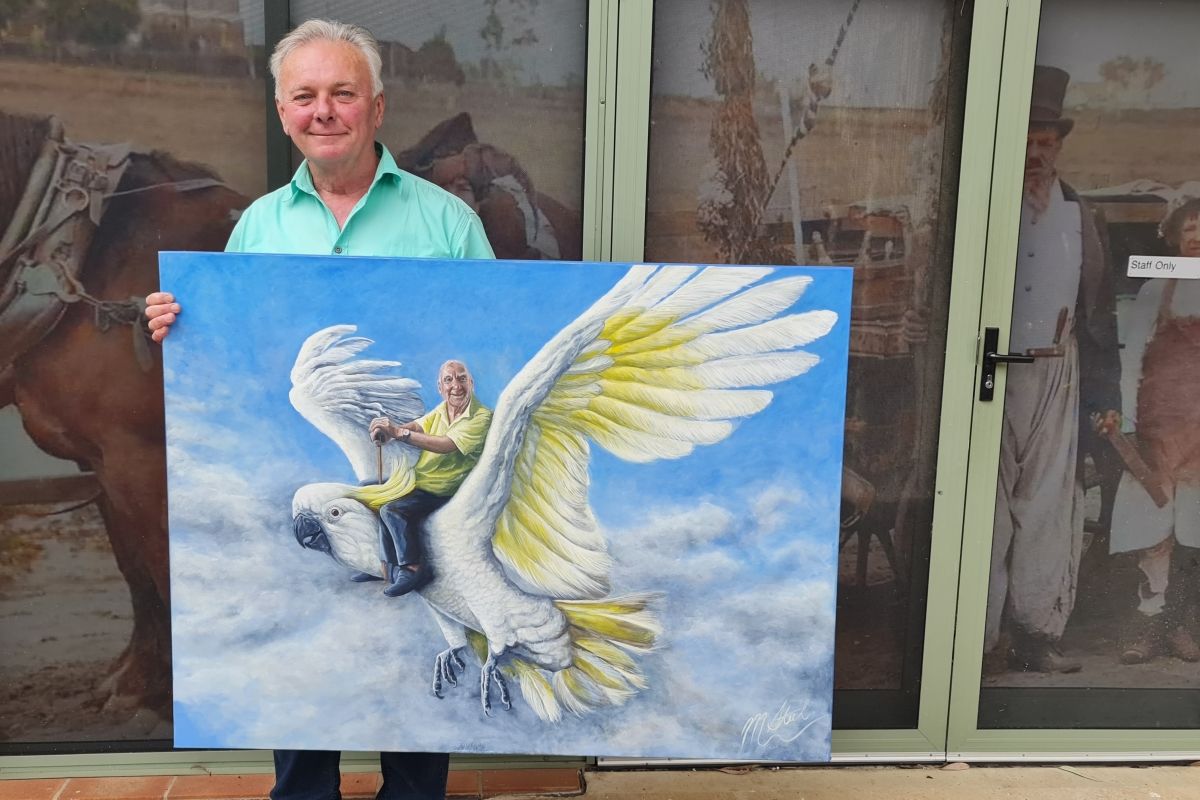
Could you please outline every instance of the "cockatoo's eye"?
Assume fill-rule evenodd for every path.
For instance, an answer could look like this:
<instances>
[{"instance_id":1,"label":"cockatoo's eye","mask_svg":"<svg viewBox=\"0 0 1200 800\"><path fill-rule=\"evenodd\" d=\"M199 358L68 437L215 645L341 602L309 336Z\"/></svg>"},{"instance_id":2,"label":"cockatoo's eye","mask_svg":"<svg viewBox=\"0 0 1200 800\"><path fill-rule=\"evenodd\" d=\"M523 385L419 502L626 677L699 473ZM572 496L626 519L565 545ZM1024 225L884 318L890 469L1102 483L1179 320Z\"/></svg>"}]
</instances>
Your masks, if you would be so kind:
<instances>
[{"instance_id":1,"label":"cockatoo's eye","mask_svg":"<svg viewBox=\"0 0 1200 800\"><path fill-rule=\"evenodd\" d=\"M335 507L329 510L329 514L332 518L336 518L340 517L342 512L339 508Z\"/></svg>"}]
</instances>

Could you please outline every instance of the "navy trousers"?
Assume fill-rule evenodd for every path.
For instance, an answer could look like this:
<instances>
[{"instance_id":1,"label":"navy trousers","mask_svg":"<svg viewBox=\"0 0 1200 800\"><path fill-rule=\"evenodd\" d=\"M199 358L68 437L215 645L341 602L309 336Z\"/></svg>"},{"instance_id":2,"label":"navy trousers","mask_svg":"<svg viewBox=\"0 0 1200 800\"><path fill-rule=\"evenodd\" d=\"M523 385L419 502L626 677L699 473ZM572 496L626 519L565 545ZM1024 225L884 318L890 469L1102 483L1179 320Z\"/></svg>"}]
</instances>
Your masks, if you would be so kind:
<instances>
[{"instance_id":1,"label":"navy trousers","mask_svg":"<svg viewBox=\"0 0 1200 800\"><path fill-rule=\"evenodd\" d=\"M381 558L392 565L406 566L420 563L424 557L419 528L424 519L449 501L450 496L439 496L420 489L416 489L406 495L385 505L379 512L384 523L380 532Z\"/></svg>"},{"instance_id":2,"label":"navy trousers","mask_svg":"<svg viewBox=\"0 0 1200 800\"><path fill-rule=\"evenodd\" d=\"M341 753L337 751L317 751L275 750L274 755L276 782L270 793L271 800L341 800L339 767ZM410 753L382 752L380 758L383 781L376 800L445 800L449 755L439 753Z\"/></svg>"}]
</instances>

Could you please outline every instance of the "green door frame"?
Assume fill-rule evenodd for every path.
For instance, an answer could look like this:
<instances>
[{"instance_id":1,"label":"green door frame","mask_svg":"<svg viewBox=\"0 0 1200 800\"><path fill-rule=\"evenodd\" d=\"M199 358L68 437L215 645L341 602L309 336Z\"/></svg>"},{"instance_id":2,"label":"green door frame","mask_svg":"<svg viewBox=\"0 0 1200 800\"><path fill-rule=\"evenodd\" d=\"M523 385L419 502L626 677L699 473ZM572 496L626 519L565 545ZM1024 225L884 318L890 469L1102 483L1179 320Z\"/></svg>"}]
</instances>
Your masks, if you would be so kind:
<instances>
[{"instance_id":1,"label":"green door frame","mask_svg":"<svg viewBox=\"0 0 1200 800\"><path fill-rule=\"evenodd\" d=\"M961 568L959 572L958 632L954 644L947 751L950 759L984 761L1011 760L1100 760L1196 759L1200 754L1200 736L1195 730L979 730L978 721L983 646L1003 402L978 403L975 399L970 428L970 446ZM1042 0L1008 0L995 134L995 154L991 164L991 208L987 223L982 313L973 336L981 336L984 327L1001 329L1000 352L1006 352L1013 298L1027 122ZM1004 398L1005 370L998 370L996 396ZM972 357L972 378L963 381L972 386L977 367Z\"/></svg>"}]
</instances>

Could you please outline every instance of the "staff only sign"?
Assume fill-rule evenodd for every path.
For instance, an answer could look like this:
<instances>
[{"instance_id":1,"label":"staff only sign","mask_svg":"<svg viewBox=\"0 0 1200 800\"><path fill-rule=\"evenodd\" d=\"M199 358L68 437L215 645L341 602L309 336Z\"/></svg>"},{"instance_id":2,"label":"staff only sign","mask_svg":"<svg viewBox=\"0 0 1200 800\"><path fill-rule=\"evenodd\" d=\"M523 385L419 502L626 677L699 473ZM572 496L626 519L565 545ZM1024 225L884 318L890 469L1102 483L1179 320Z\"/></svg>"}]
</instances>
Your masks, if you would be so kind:
<instances>
[{"instance_id":1,"label":"staff only sign","mask_svg":"<svg viewBox=\"0 0 1200 800\"><path fill-rule=\"evenodd\" d=\"M1141 256L1135 255L1129 257L1127 273L1127 277L1152 278L1200 279L1200 258L1194 257L1168 256Z\"/></svg>"},{"instance_id":2,"label":"staff only sign","mask_svg":"<svg viewBox=\"0 0 1200 800\"><path fill-rule=\"evenodd\" d=\"M165 344L176 743L180 746L688 757L821 761L829 758L837 543L852 271L848 269L417 260L182 253L163 253L160 279L187 308Z\"/></svg>"}]
</instances>

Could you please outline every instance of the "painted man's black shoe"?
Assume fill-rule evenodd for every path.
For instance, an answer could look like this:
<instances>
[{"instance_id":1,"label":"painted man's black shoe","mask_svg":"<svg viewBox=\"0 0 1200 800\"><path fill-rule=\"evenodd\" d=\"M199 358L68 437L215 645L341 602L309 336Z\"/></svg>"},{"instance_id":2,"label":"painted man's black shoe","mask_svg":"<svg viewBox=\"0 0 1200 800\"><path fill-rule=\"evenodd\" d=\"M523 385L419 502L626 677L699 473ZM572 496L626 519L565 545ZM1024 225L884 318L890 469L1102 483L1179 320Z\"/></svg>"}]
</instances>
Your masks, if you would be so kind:
<instances>
[{"instance_id":1,"label":"painted man's black shoe","mask_svg":"<svg viewBox=\"0 0 1200 800\"><path fill-rule=\"evenodd\" d=\"M433 579L433 570L421 562L414 571L406 566L391 566L391 576L392 583L383 590L383 594L389 597L398 597L418 589L428 584Z\"/></svg>"}]
</instances>

